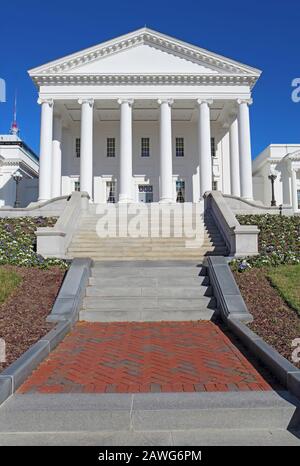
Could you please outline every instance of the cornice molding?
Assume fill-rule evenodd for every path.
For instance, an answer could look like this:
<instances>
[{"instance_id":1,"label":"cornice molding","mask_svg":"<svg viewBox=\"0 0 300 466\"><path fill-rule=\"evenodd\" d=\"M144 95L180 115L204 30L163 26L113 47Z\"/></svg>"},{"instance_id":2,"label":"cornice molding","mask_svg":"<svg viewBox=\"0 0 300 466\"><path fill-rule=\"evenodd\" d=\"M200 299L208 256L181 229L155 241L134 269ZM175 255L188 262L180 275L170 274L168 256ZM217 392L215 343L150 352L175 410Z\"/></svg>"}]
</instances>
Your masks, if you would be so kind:
<instances>
[{"instance_id":1,"label":"cornice molding","mask_svg":"<svg viewBox=\"0 0 300 466\"><path fill-rule=\"evenodd\" d=\"M77 86L102 85L110 86L117 85L189 85L193 86L206 85L228 86L232 85L237 86L248 86L252 89L256 82L257 78L253 76L222 75L180 74L122 74L118 75L114 74L63 74L61 75L37 75L32 78L37 87L44 86L56 86L73 85Z\"/></svg>"}]
</instances>

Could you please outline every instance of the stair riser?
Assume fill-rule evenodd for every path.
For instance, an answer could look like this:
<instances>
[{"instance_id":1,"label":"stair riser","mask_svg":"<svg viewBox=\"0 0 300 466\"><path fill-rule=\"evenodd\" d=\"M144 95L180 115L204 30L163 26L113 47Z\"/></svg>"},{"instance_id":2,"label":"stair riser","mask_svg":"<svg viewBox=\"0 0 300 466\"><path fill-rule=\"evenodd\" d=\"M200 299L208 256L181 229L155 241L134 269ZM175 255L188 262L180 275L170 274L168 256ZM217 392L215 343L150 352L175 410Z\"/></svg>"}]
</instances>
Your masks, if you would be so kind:
<instances>
[{"instance_id":1,"label":"stair riser","mask_svg":"<svg viewBox=\"0 0 300 466\"><path fill-rule=\"evenodd\" d=\"M81 311L78 319L82 321L95 322L146 322L175 321L189 321L210 320L215 312L211 310L201 311L181 310L179 311L157 311L159 312L151 311Z\"/></svg>"},{"instance_id":2,"label":"stair riser","mask_svg":"<svg viewBox=\"0 0 300 466\"><path fill-rule=\"evenodd\" d=\"M104 298L98 299L98 297L85 297L83 301L82 310L116 310L120 311L137 310L171 310L169 311L178 310L195 310L199 311L214 307L216 303L214 298L202 296L196 299L163 298L147 297L126 298L122 297L118 298Z\"/></svg>"},{"instance_id":3,"label":"stair riser","mask_svg":"<svg viewBox=\"0 0 300 466\"><path fill-rule=\"evenodd\" d=\"M130 287L130 285L122 287L94 287L96 286L87 287L86 292L86 297L113 297L111 298L120 297L142 297L165 298L191 298L196 299L201 296L205 296L207 297L212 296L212 291L211 287L202 287L200 286L192 288L174 287L136 287L134 281Z\"/></svg>"},{"instance_id":4,"label":"stair riser","mask_svg":"<svg viewBox=\"0 0 300 466\"><path fill-rule=\"evenodd\" d=\"M126 276L122 275L116 275L115 278L106 278L102 276L95 275L89 278L89 286L94 286L98 288L105 287L113 288L114 287L127 287L134 286L132 287L154 288L158 286L165 287L188 287L193 288L194 286L197 290L201 288L201 285L208 286L209 282L208 277L196 277L198 278L191 277L185 278L169 277L160 277L159 279L151 277L152 276L147 277L139 275Z\"/></svg>"},{"instance_id":5,"label":"stair riser","mask_svg":"<svg viewBox=\"0 0 300 466\"><path fill-rule=\"evenodd\" d=\"M192 255L186 256L188 255L175 256L170 254L164 256L160 255L160 256L155 255L149 256L126 256L122 255L115 257L111 257L110 255L104 256L105 255L100 256L95 254L91 254L84 252L86 253L81 253L67 254L67 259L80 258L89 258L95 261L113 262L117 260L122 262L141 261L160 261L162 260L171 262L174 261L188 261L193 260L200 263L203 262L205 255L196 255L192 256ZM210 256L219 255L224 255L226 254L214 253L209 253Z\"/></svg>"},{"instance_id":6,"label":"stair riser","mask_svg":"<svg viewBox=\"0 0 300 466\"><path fill-rule=\"evenodd\" d=\"M135 253L148 252L163 252L167 251L172 253L181 252L188 252L190 251L195 252L218 251L222 251L226 248L224 246L217 246L213 245L209 246L202 246L196 245L192 242L187 244L179 245L167 245L137 246L128 245L124 246L117 245L108 247L110 246L102 245L101 243L94 245L83 244L75 248L75 246L71 246L67 251L81 251L110 252L111 254L118 253L131 252Z\"/></svg>"},{"instance_id":7,"label":"stair riser","mask_svg":"<svg viewBox=\"0 0 300 466\"><path fill-rule=\"evenodd\" d=\"M203 241L197 241L186 239L174 240L154 239L147 241L141 239L139 240L108 240L95 237L96 238L77 238L73 239L72 243L72 247L84 245L91 246L97 245L98 246L100 245L108 247L112 246L113 247L152 247L173 246L171 247L185 246L187 242L191 242L197 246L211 246L224 245L224 241L211 241L206 239Z\"/></svg>"}]
</instances>

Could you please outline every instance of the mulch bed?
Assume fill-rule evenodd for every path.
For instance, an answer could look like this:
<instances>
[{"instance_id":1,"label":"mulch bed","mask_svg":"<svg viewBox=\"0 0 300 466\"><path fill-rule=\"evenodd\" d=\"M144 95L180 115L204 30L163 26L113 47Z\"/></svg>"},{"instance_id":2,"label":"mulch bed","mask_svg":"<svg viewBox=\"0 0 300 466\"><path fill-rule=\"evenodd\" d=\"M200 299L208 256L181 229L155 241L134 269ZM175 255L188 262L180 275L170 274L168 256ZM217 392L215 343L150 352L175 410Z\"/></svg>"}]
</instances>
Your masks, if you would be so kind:
<instances>
[{"instance_id":1,"label":"mulch bed","mask_svg":"<svg viewBox=\"0 0 300 466\"><path fill-rule=\"evenodd\" d=\"M61 285L65 272L57 267L46 269L5 266L8 269L13 270L22 277L22 282L14 291L4 303L0 305L0 338L4 339L6 343L6 363L0 363L0 372L19 357L32 345L53 328L53 324L47 323L45 319L50 312Z\"/></svg>"},{"instance_id":2,"label":"mulch bed","mask_svg":"<svg viewBox=\"0 0 300 466\"><path fill-rule=\"evenodd\" d=\"M300 369L300 363L295 363L291 360L291 356L293 349L291 344L294 339L300 337L300 319L296 311L290 308L286 303L279 295L275 288L271 284L266 276L266 271L263 269L254 268L242 273L234 272L234 275L244 299L250 312L254 316L254 321L248 325L251 329L277 350L283 356Z\"/></svg>"}]
</instances>

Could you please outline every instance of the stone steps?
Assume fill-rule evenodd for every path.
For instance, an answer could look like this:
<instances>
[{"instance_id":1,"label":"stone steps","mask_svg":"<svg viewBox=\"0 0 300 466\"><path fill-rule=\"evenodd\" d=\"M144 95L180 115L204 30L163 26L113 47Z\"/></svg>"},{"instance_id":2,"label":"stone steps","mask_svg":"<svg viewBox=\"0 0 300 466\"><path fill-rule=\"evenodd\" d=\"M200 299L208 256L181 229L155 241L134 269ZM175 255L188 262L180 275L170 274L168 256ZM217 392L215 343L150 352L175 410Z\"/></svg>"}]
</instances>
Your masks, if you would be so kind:
<instances>
[{"instance_id":1,"label":"stone steps","mask_svg":"<svg viewBox=\"0 0 300 466\"><path fill-rule=\"evenodd\" d=\"M104 287L112 288L126 287L130 286L145 288L150 288L157 287L158 283L162 287L167 287L171 286L176 287L187 287L191 289L195 288L197 290L201 289L201 285L209 286L209 279L207 276L194 278L177 277L168 276L157 278L152 277L151 275L142 277L139 275L133 275L124 277L124 275L117 275L113 278L108 278L107 275L98 275L94 274L88 281L89 286Z\"/></svg>"},{"instance_id":2,"label":"stone steps","mask_svg":"<svg viewBox=\"0 0 300 466\"><path fill-rule=\"evenodd\" d=\"M156 261L165 260L170 261L187 260L191 260L193 259L198 262L203 262L204 258L209 255L211 256L216 255L225 255L225 252L218 251L214 252L206 253L202 252L192 253L189 254L184 251L177 254L171 252L167 252L164 254L156 254L152 253L146 254L133 254L125 256L121 254L112 256L109 252L101 254L95 253L91 254L90 252L86 251L81 251L83 252L69 253L67 256L68 260L74 257L83 258L90 258L96 261L115 261L115 260L127 262L130 261Z\"/></svg>"},{"instance_id":3,"label":"stone steps","mask_svg":"<svg viewBox=\"0 0 300 466\"><path fill-rule=\"evenodd\" d=\"M139 252L140 253L147 252L151 251L160 253L161 252L169 251L170 249L168 245L162 244L117 244L114 246L113 244L93 243L87 243L86 244L76 243L71 246L68 250L69 252L74 251L86 251L105 252L109 251L121 253L125 253L131 251L135 253ZM201 244L201 245L190 242L192 243L174 244L172 250L173 252L178 251L197 251L206 252L213 251L225 251L224 245L220 244Z\"/></svg>"},{"instance_id":4,"label":"stone steps","mask_svg":"<svg viewBox=\"0 0 300 466\"><path fill-rule=\"evenodd\" d=\"M248 392L161 393L131 394L62 394L58 395L42 394L15 395L0 407L0 445L100 445L104 446L141 445L149 446L154 445L200 446L209 445L299 445L299 417L297 424L295 412L300 408L299 401L287 392Z\"/></svg>"},{"instance_id":5,"label":"stone steps","mask_svg":"<svg viewBox=\"0 0 300 466\"><path fill-rule=\"evenodd\" d=\"M189 234L189 230L182 229L182 206L174 206L175 212L174 218L171 217L170 229L164 230L157 219L157 224L153 224L147 230L153 236L129 237L114 237L112 231L112 237L98 237L96 225L102 216L94 213L95 207L81 219L81 223L72 240L67 252L67 258L80 257L89 257L95 260L109 261L118 260L150 260L200 260L207 255L227 255L227 249L223 239L212 218L206 215L204 219L198 217L198 226L197 237L193 239L189 238L185 233ZM130 226L130 217L120 215L118 231L128 231L127 226ZM111 212L105 216L105 220L115 223L116 214L115 207L108 206ZM190 230L195 225L196 215L192 214L187 221ZM138 218L142 222L148 222L149 209ZM118 213L123 211L117 205ZM160 210L162 214L165 208L161 206Z\"/></svg>"},{"instance_id":6,"label":"stone steps","mask_svg":"<svg viewBox=\"0 0 300 466\"><path fill-rule=\"evenodd\" d=\"M101 297L105 298L109 297L113 298L132 297L136 298L139 297L149 297L156 296L159 298L191 298L195 299L201 296L212 296L212 291L211 286L206 287L179 287L181 286L174 287L170 286L164 287L137 287L133 281L132 286L116 286L110 287L106 285L105 287L100 287L97 285L91 285L86 288L86 297Z\"/></svg>"},{"instance_id":7,"label":"stone steps","mask_svg":"<svg viewBox=\"0 0 300 466\"><path fill-rule=\"evenodd\" d=\"M204 275L205 271L192 262L187 264L181 261L172 265L172 262L155 262L151 261L141 264L137 261L120 263L122 262L95 262L82 304L82 308L79 316L80 320L113 322L114 321L124 321L203 320L209 320L216 311L216 303L208 277Z\"/></svg>"},{"instance_id":8,"label":"stone steps","mask_svg":"<svg viewBox=\"0 0 300 466\"><path fill-rule=\"evenodd\" d=\"M207 308L208 306L215 307L216 302L214 297L201 295L197 298L185 297L175 297L171 294L167 297L158 297L158 292L156 292L154 296L144 295L136 297L126 297L126 295L103 297L103 295L100 301L97 294L83 297L82 309L85 310L120 310L120 311L133 309L138 310L148 310L150 311L155 310L159 311L168 310L193 310L197 311L203 307Z\"/></svg>"}]
</instances>

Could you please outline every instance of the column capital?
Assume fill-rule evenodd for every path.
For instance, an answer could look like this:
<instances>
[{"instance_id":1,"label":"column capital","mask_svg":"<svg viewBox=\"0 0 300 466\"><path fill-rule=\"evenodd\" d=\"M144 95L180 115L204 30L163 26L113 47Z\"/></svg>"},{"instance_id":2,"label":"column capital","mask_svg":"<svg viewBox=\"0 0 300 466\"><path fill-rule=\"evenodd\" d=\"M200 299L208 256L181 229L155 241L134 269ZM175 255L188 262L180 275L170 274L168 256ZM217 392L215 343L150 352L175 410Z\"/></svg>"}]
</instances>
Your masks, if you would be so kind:
<instances>
[{"instance_id":1,"label":"column capital","mask_svg":"<svg viewBox=\"0 0 300 466\"><path fill-rule=\"evenodd\" d=\"M40 105L46 103L51 107L53 107L54 102L52 98L43 98L39 97L37 101L38 104Z\"/></svg>"},{"instance_id":2,"label":"column capital","mask_svg":"<svg viewBox=\"0 0 300 466\"><path fill-rule=\"evenodd\" d=\"M85 103L88 103L91 108L94 104L94 99L89 97L85 98L82 98L78 99L78 103L81 105Z\"/></svg>"},{"instance_id":3,"label":"column capital","mask_svg":"<svg viewBox=\"0 0 300 466\"><path fill-rule=\"evenodd\" d=\"M253 101L253 99L251 98L247 99L237 99L237 101L236 101L238 105L243 104L247 104L248 106L252 105Z\"/></svg>"},{"instance_id":4,"label":"column capital","mask_svg":"<svg viewBox=\"0 0 300 466\"><path fill-rule=\"evenodd\" d=\"M170 98L161 98L157 100L158 104L160 105L164 103L166 103L171 107L173 105L174 101L174 99Z\"/></svg>"},{"instance_id":5,"label":"column capital","mask_svg":"<svg viewBox=\"0 0 300 466\"><path fill-rule=\"evenodd\" d=\"M119 105L124 104L122 103L126 103L130 106L132 106L134 102L134 99L130 98L119 98L117 101Z\"/></svg>"},{"instance_id":6,"label":"column capital","mask_svg":"<svg viewBox=\"0 0 300 466\"><path fill-rule=\"evenodd\" d=\"M209 106L213 104L213 99L211 98L206 99L198 98L197 101L198 105L205 104L207 104Z\"/></svg>"}]
</instances>

